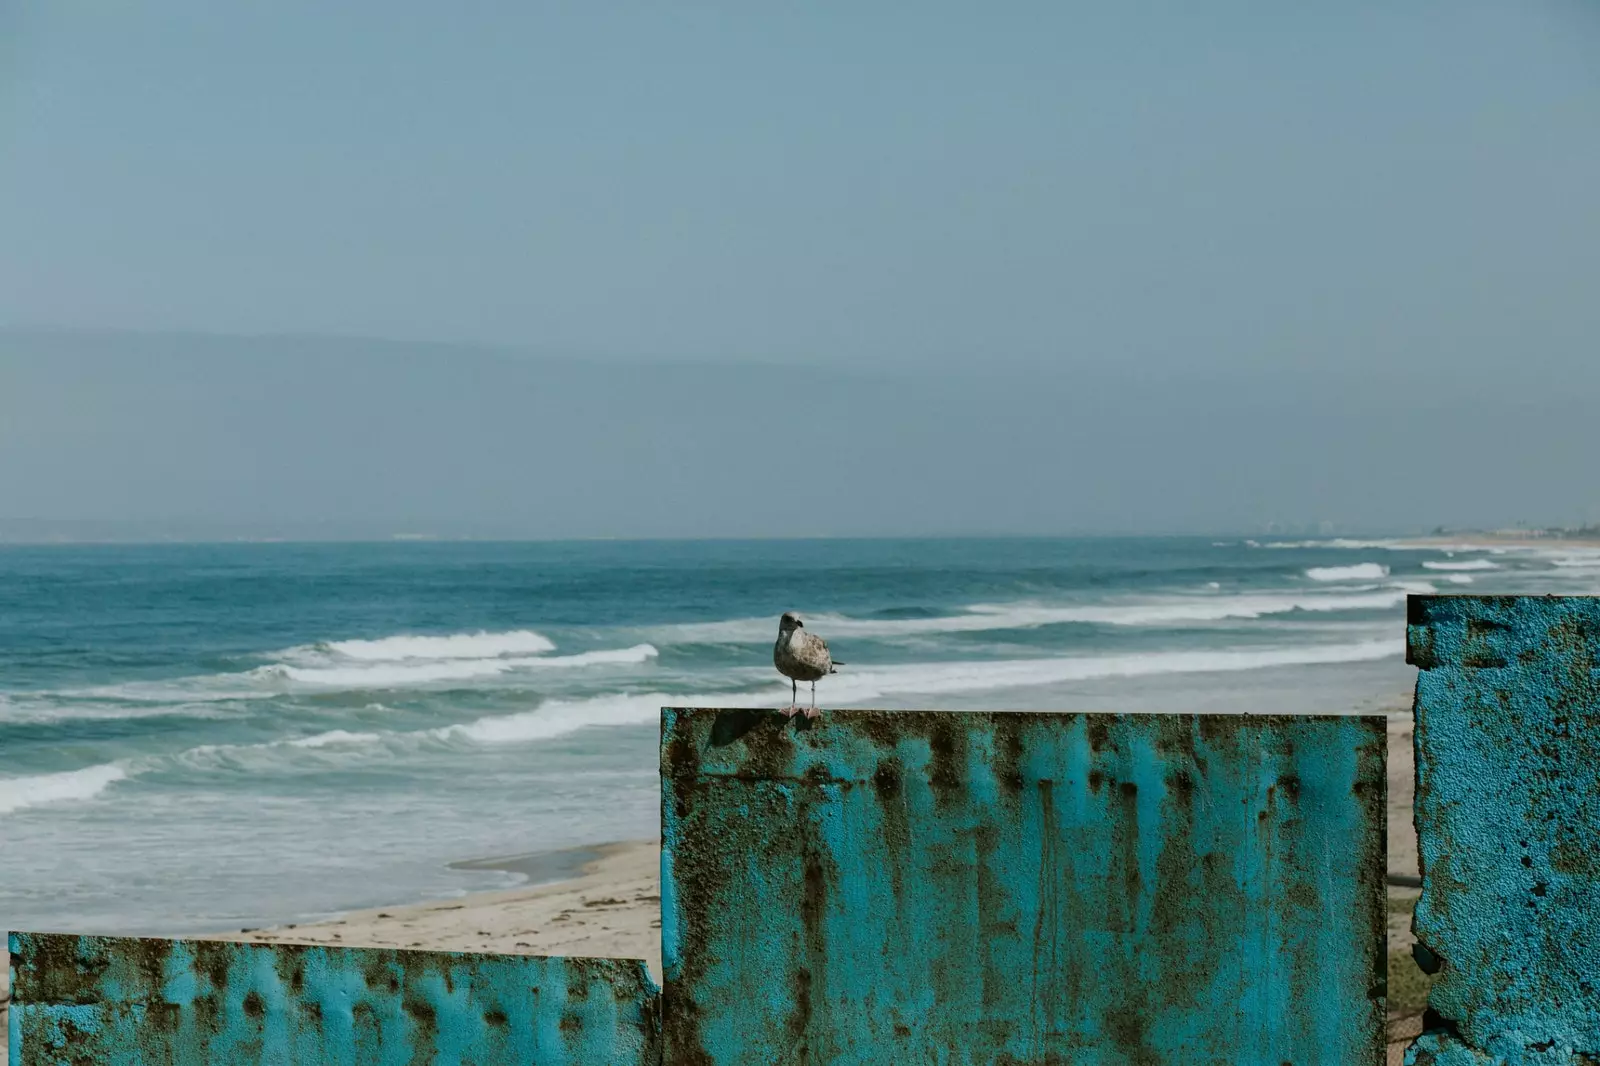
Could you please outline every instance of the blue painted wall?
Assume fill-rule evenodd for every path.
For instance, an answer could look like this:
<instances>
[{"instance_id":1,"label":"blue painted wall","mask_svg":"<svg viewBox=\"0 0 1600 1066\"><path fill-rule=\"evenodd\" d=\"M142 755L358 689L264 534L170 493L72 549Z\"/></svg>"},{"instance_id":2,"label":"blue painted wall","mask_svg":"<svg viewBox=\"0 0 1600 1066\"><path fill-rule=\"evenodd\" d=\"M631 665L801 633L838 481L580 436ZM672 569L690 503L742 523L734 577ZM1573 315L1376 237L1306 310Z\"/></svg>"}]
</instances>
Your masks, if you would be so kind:
<instances>
[{"instance_id":1,"label":"blue painted wall","mask_svg":"<svg viewBox=\"0 0 1600 1066\"><path fill-rule=\"evenodd\" d=\"M1412 597L1408 633L1409 660L1420 668L1416 699L1417 819L1424 888L1414 918L1420 964L1439 970L1431 996L1430 1029L1410 1051L1407 1061L1420 1064L1600 1064L1600 600L1589 598Z\"/></svg>"},{"instance_id":2,"label":"blue painted wall","mask_svg":"<svg viewBox=\"0 0 1600 1066\"><path fill-rule=\"evenodd\" d=\"M663 720L664 1037L667 1063L1187 1064L1350 1066L1381 1062L1385 966L1385 736L1382 718L1064 715L831 711L812 724L767 711L665 710Z\"/></svg>"},{"instance_id":3,"label":"blue painted wall","mask_svg":"<svg viewBox=\"0 0 1600 1066\"><path fill-rule=\"evenodd\" d=\"M10 1066L200 1066L204 1064L333 1064L477 1066L643 1066L660 1062L658 997L642 961L545 958L366 949L26 934L11 935L14 977L10 1030Z\"/></svg>"}]
</instances>

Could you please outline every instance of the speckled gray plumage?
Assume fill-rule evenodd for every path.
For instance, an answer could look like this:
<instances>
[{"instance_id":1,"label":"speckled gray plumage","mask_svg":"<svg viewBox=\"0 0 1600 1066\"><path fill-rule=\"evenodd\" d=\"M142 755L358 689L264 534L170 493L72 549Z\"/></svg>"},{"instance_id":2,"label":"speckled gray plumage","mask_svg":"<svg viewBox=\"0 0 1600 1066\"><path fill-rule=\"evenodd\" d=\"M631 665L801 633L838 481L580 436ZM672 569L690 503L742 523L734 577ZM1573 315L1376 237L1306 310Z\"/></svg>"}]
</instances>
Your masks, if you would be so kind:
<instances>
[{"instance_id":1,"label":"speckled gray plumage","mask_svg":"<svg viewBox=\"0 0 1600 1066\"><path fill-rule=\"evenodd\" d=\"M802 622L792 612L785 614L780 622L780 633L774 647L774 664L780 673L795 681L814 682L834 672L834 665L826 641L804 629Z\"/></svg>"},{"instance_id":2,"label":"speckled gray plumage","mask_svg":"<svg viewBox=\"0 0 1600 1066\"><path fill-rule=\"evenodd\" d=\"M802 628L780 636L774 647L774 662L779 672L795 681L815 681L833 672L833 666L828 646L823 639L807 632Z\"/></svg>"}]
</instances>

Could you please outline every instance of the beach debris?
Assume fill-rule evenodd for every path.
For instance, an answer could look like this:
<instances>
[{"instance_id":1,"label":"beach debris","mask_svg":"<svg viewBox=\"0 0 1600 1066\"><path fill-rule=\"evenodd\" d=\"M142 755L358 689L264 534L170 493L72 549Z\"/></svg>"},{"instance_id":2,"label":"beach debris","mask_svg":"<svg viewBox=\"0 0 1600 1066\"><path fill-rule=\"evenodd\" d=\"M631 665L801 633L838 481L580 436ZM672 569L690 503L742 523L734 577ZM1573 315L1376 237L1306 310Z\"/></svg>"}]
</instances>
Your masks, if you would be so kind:
<instances>
[{"instance_id":1,"label":"beach debris","mask_svg":"<svg viewBox=\"0 0 1600 1066\"><path fill-rule=\"evenodd\" d=\"M816 681L837 671L834 667L845 664L835 662L824 639L804 630L804 622L793 612L785 612L780 619L779 635L774 647L774 664L780 673L791 680L791 704L784 714L792 718L799 710L797 699L797 683L805 680L811 684L811 706L803 712L807 718L815 718L820 713L816 706Z\"/></svg>"}]
</instances>

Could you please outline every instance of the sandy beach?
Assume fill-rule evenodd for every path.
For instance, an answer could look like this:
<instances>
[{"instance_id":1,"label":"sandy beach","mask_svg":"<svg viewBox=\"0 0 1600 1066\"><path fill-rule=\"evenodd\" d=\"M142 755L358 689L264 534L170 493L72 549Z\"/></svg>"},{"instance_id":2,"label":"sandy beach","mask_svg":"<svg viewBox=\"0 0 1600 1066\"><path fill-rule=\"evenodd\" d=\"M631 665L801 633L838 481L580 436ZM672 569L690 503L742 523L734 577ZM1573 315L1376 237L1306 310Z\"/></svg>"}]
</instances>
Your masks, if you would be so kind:
<instances>
[{"instance_id":1,"label":"sandy beach","mask_svg":"<svg viewBox=\"0 0 1600 1066\"><path fill-rule=\"evenodd\" d=\"M661 979L659 948L660 911L659 840L613 843L563 854L474 860L475 867L524 871L532 876L564 867L576 873L565 880L498 892L350 913L323 922L249 931L197 931L195 936L236 941L389 947L517 954L637 958L645 960L657 982ZM1388 715L1388 820L1390 873L1417 874L1417 847L1412 821L1413 768L1412 727L1409 712ZM1391 888L1390 952L1410 948L1409 912L1400 904L1416 891ZM0 1054L5 1050L5 976L0 972ZM1390 1031L1398 1038L1416 1026L1413 1018L1393 1017Z\"/></svg>"},{"instance_id":2,"label":"sandy beach","mask_svg":"<svg viewBox=\"0 0 1600 1066\"><path fill-rule=\"evenodd\" d=\"M314 924L258 930L200 934L212 939L270 943L290 943L430 949L509 954L635 958L644 959L658 984L661 978L659 949L660 909L660 841L636 841L601 845L589 850L596 857L582 863L576 877L555 883L418 904L356 912Z\"/></svg>"}]
</instances>

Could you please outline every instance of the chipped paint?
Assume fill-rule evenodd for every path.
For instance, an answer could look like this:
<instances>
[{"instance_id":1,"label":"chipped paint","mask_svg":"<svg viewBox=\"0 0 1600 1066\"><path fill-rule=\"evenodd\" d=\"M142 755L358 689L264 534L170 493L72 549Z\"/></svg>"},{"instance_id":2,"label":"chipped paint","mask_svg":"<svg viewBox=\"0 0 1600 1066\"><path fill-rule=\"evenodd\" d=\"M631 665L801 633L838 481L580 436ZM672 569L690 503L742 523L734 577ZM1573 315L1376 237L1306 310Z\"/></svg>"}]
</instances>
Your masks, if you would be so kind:
<instances>
[{"instance_id":1,"label":"chipped paint","mask_svg":"<svg viewBox=\"0 0 1600 1066\"><path fill-rule=\"evenodd\" d=\"M1412 597L1409 604L1408 659L1420 668L1415 701L1418 776L1415 808L1424 885L1414 918L1419 963L1436 973L1426 1031L1408 1053L1407 1063L1442 1066L1600 1063L1600 810L1600 598Z\"/></svg>"},{"instance_id":2,"label":"chipped paint","mask_svg":"<svg viewBox=\"0 0 1600 1066\"><path fill-rule=\"evenodd\" d=\"M414 1063L543 1066L649 1065L660 1062L658 996L642 961L529 957L294 945L97 937L21 933L10 936L15 988L11 1022L11 1066L94 1066L355 1063L389 1066Z\"/></svg>"},{"instance_id":3,"label":"chipped paint","mask_svg":"<svg viewBox=\"0 0 1600 1066\"><path fill-rule=\"evenodd\" d=\"M811 724L767 710L666 710L662 714L664 1061L699 1066L740 1063L1133 1064L1356 1066L1383 1061L1385 807L1383 718L1108 715L833 711Z\"/></svg>"}]
</instances>

